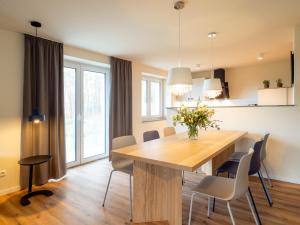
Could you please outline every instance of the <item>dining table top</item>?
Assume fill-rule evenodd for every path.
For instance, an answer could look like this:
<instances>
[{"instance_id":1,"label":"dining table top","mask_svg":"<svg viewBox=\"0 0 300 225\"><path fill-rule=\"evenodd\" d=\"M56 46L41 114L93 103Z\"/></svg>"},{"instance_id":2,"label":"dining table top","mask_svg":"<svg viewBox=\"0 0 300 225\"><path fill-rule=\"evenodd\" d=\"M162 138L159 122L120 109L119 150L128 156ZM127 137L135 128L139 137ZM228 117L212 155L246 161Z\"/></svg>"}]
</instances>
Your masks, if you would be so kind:
<instances>
[{"instance_id":1,"label":"dining table top","mask_svg":"<svg viewBox=\"0 0 300 225\"><path fill-rule=\"evenodd\" d=\"M247 134L247 132L241 131L226 131L208 130L210 131L200 130L199 135L197 140L190 140L186 132L178 133L174 135L150 141L113 150L112 155L126 158L147 163L180 170L190 171L194 171L202 165L212 159Z\"/></svg>"}]
</instances>

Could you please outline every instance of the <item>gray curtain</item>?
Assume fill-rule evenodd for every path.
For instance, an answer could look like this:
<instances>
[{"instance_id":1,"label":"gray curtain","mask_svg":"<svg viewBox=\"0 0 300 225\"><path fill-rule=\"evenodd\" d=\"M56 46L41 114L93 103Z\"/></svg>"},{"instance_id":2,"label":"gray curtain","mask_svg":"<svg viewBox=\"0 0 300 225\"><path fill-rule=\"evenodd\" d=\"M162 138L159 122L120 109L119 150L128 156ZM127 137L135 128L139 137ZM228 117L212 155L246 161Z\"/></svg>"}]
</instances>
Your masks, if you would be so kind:
<instances>
[{"instance_id":1,"label":"gray curtain","mask_svg":"<svg viewBox=\"0 0 300 225\"><path fill-rule=\"evenodd\" d=\"M111 140L116 137L127 135L132 135L132 62L124 60L113 57L112 56L110 61L111 69L111 81L110 104L110 119L109 117L110 125L110 149L109 154L111 159Z\"/></svg>"},{"instance_id":2,"label":"gray curtain","mask_svg":"<svg viewBox=\"0 0 300 225\"><path fill-rule=\"evenodd\" d=\"M53 156L49 162L36 166L34 170L34 183L38 185L46 183L52 178L56 179L60 178L66 174L65 151L64 124L64 100L63 77L63 44L25 34L24 80L23 91L23 105L22 128L21 158L37 155L49 155ZM42 114L46 114L46 120L37 125L27 120L35 105L39 108ZM28 167L21 166L21 170L20 183L22 188L27 187L28 177Z\"/></svg>"}]
</instances>

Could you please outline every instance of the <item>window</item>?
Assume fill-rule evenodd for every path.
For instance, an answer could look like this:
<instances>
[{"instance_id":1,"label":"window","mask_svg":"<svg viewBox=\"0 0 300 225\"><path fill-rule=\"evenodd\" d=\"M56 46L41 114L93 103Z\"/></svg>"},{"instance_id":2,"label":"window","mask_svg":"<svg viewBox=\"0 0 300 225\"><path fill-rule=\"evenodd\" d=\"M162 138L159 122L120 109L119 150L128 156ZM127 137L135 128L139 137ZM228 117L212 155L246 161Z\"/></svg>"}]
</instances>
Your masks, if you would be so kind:
<instances>
[{"instance_id":1,"label":"window","mask_svg":"<svg viewBox=\"0 0 300 225\"><path fill-rule=\"evenodd\" d=\"M94 160L98 159L106 155L106 112L106 78L109 70L100 67L81 64L77 63L65 62L64 73L64 91L65 125L66 155L66 162L68 167L77 165Z\"/></svg>"},{"instance_id":2,"label":"window","mask_svg":"<svg viewBox=\"0 0 300 225\"><path fill-rule=\"evenodd\" d=\"M144 121L158 120L163 118L163 99L164 91L163 93L164 80L159 78L148 76L143 76L141 83L141 111L142 117Z\"/></svg>"}]
</instances>

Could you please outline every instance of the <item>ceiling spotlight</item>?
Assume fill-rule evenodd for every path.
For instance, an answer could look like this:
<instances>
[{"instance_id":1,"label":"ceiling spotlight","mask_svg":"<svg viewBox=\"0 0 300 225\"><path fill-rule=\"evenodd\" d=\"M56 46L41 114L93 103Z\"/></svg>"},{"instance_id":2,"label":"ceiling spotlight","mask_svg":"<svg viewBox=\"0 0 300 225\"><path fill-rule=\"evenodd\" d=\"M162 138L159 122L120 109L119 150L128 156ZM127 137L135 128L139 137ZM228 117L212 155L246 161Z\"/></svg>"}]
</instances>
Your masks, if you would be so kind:
<instances>
[{"instance_id":1,"label":"ceiling spotlight","mask_svg":"<svg viewBox=\"0 0 300 225\"><path fill-rule=\"evenodd\" d=\"M265 54L261 53L257 56L257 60L258 60L260 61L264 59L264 55Z\"/></svg>"},{"instance_id":2,"label":"ceiling spotlight","mask_svg":"<svg viewBox=\"0 0 300 225\"><path fill-rule=\"evenodd\" d=\"M208 32L208 37L211 38L215 38L217 34L215 33L217 32L210 32L209 34Z\"/></svg>"}]
</instances>

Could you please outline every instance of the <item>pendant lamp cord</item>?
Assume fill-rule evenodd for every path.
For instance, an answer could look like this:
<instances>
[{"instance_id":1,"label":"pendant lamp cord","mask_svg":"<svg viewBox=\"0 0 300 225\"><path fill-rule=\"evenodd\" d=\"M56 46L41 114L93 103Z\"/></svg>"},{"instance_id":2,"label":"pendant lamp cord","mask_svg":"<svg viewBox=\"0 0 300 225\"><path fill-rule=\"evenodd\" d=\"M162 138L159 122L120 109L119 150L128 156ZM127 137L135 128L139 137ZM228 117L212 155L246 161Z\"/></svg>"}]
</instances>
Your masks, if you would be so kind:
<instances>
[{"instance_id":1,"label":"pendant lamp cord","mask_svg":"<svg viewBox=\"0 0 300 225\"><path fill-rule=\"evenodd\" d=\"M38 95L38 74L37 76L38 72L38 63L36 63L35 68L35 108L38 108L39 103L38 100L39 102ZM38 57L38 51L39 53L38 49L37 30L37 26L36 28L36 36L35 40L36 60Z\"/></svg>"},{"instance_id":2,"label":"pendant lamp cord","mask_svg":"<svg viewBox=\"0 0 300 225\"><path fill-rule=\"evenodd\" d=\"M178 12L179 12L178 29L178 67L181 67L181 11L179 8Z\"/></svg>"},{"instance_id":3,"label":"pendant lamp cord","mask_svg":"<svg viewBox=\"0 0 300 225\"><path fill-rule=\"evenodd\" d=\"M209 39L211 39L211 77L213 80L214 76L214 69L213 71L214 66L214 62L213 49L214 45L213 47L213 41L214 37L213 36Z\"/></svg>"}]
</instances>

